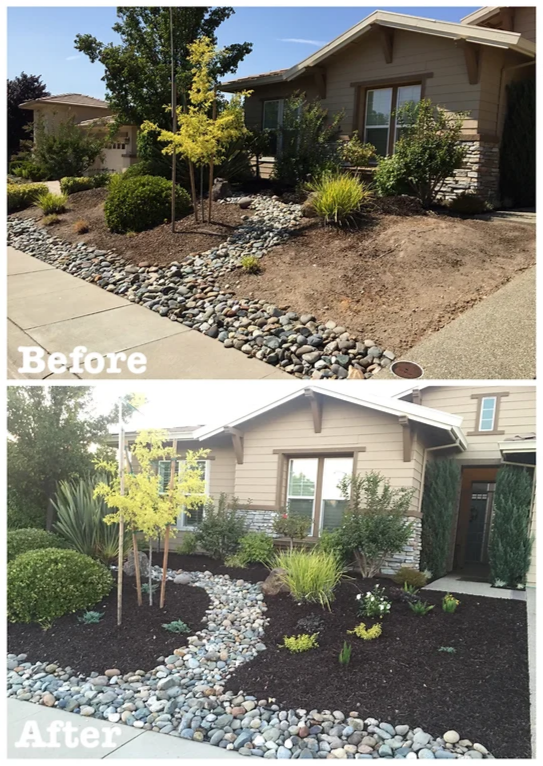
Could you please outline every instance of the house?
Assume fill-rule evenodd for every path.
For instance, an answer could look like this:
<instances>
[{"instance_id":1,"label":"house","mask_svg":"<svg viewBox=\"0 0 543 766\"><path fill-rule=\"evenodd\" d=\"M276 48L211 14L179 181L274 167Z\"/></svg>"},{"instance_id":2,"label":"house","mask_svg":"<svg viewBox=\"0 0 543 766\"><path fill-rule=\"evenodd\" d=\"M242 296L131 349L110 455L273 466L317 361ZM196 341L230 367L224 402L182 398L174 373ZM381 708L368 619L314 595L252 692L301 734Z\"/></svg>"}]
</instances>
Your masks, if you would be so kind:
<instances>
[{"instance_id":1,"label":"house","mask_svg":"<svg viewBox=\"0 0 543 766\"><path fill-rule=\"evenodd\" d=\"M401 129L395 122L395 110L404 104L426 98L449 111L465 112L462 141L468 150L464 167L445 183L441 195L449 200L464 190L471 190L493 201L497 200L499 188L499 150L507 107L507 87L514 79L535 78L535 7L488 7L464 17L459 24L386 11L376 11L299 63L289 68L223 82L220 89L227 92L252 91L245 105L246 124L249 128L275 130L281 125L285 99L295 92L304 92L308 100L318 99L330 114L343 113L341 128L344 139L357 130L363 141L373 144L380 155L392 154ZM269 172L273 158L267 158Z\"/></svg>"},{"instance_id":2,"label":"house","mask_svg":"<svg viewBox=\"0 0 543 766\"><path fill-rule=\"evenodd\" d=\"M385 564L383 574L390 574L403 565L418 567L421 547L422 501L425 467L429 461L449 456L460 463L462 477L456 518L451 533L450 570L464 570L467 574L485 571L496 473L502 464L526 465L535 472L535 388L531 386L420 386L393 398L362 393L355 397L344 388L310 385L280 398L259 409L214 427L200 426L169 429L168 434L181 462L186 450L209 449L207 459L200 462L206 485L206 493L216 499L222 493L237 497L246 507L247 524L254 530L270 531L276 513L287 506L312 520L309 542L316 542L323 530L332 530L339 525L346 503L336 486L344 474L361 474L374 470L386 475L393 487L406 487L414 490L409 516L414 525L413 537L403 551ZM203 509L188 516L181 511L178 520L178 535L195 528L203 516ZM171 464L169 460L157 467L166 482L170 478ZM529 578L535 584L535 552ZM128 444L135 439L136 433L127 433ZM535 513L531 527L535 533Z\"/></svg>"},{"instance_id":3,"label":"house","mask_svg":"<svg viewBox=\"0 0 543 766\"><path fill-rule=\"evenodd\" d=\"M62 123L72 120L80 127L106 137L113 119L113 115L106 101L77 93L48 96L22 103L19 108L33 111L34 124L41 120L46 131L52 131ZM107 170L118 172L125 169L137 161L136 150L137 126L120 126L114 138L109 138L103 152L103 159L97 159L88 172Z\"/></svg>"}]
</instances>

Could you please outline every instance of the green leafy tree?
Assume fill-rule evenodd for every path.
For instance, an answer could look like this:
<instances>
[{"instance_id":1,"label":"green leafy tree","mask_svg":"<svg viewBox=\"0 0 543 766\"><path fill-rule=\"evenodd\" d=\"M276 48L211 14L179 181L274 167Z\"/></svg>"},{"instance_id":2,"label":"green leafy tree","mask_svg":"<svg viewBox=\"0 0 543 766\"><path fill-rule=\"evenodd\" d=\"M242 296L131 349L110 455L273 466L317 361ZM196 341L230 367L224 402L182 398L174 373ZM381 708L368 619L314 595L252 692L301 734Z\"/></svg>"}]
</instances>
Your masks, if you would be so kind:
<instances>
[{"instance_id":1,"label":"green leafy tree","mask_svg":"<svg viewBox=\"0 0 543 766\"><path fill-rule=\"evenodd\" d=\"M387 479L380 473L372 471L363 475L345 476L338 485L344 498L350 502L338 534L341 547L353 555L363 577L374 577L379 571L386 558L402 550L410 538L412 531L412 523L407 521L406 516L412 501L414 490L406 488L393 489Z\"/></svg>"},{"instance_id":2,"label":"green leafy tree","mask_svg":"<svg viewBox=\"0 0 543 766\"><path fill-rule=\"evenodd\" d=\"M98 415L94 408L92 389L88 387L50 386L9 387L7 396L8 464L8 484L10 516L8 523L12 526L30 526L23 522L28 515L33 525L38 525L38 519L50 531L56 515L51 500L59 482L90 476L94 473L92 448L105 445L108 435L108 423L112 421L113 415Z\"/></svg>"},{"instance_id":3,"label":"green leafy tree","mask_svg":"<svg viewBox=\"0 0 543 766\"><path fill-rule=\"evenodd\" d=\"M33 115L32 111L20 109L20 105L24 102L38 99L50 95L41 79L41 76L31 75L22 72L19 76L7 81L7 123L8 145L8 158L21 149L24 142L29 139L29 133L33 120Z\"/></svg>"},{"instance_id":4,"label":"green leafy tree","mask_svg":"<svg viewBox=\"0 0 543 766\"><path fill-rule=\"evenodd\" d=\"M118 123L138 125L148 119L163 128L171 127L171 118L163 109L171 100L170 13L170 7L117 7L118 20L113 27L113 32L120 36L120 43L102 43L90 34L77 34L74 47L89 57L91 62L99 62L105 69L103 80L106 86L106 97L112 110L118 116ZM174 54L176 76L181 96L181 103L192 82L191 66L188 60L190 44L204 35L216 44L216 31L221 24L233 15L234 9L230 7L206 7L174 6L173 10ZM235 71L242 60L252 49L252 44L246 42L228 45L220 59L215 62L214 80Z\"/></svg>"},{"instance_id":5,"label":"green leafy tree","mask_svg":"<svg viewBox=\"0 0 543 766\"><path fill-rule=\"evenodd\" d=\"M394 154L384 158L380 162L375 175L375 185L380 195L387 196L408 192L419 199L424 207L428 207L434 202L440 191L446 178L450 177L456 169L460 168L466 155L466 148L459 143L466 114L449 112L434 104L428 99L424 99L417 103L410 102L398 110L396 117L401 136L396 144Z\"/></svg>"},{"instance_id":6,"label":"green leafy tree","mask_svg":"<svg viewBox=\"0 0 543 766\"><path fill-rule=\"evenodd\" d=\"M430 570L434 578L442 577L447 572L447 562L453 521L457 504L460 485L460 467L457 461L453 459L428 461L425 473L424 491L422 501L422 535L421 568Z\"/></svg>"},{"instance_id":7,"label":"green leafy tree","mask_svg":"<svg viewBox=\"0 0 543 766\"><path fill-rule=\"evenodd\" d=\"M46 180L56 180L67 176L72 177L80 177L87 170L102 153L105 143L105 139L81 128L72 119L61 123L53 129L45 126L44 120L37 120L34 128L35 145L33 151L33 160L39 169L42 178Z\"/></svg>"},{"instance_id":8,"label":"green leafy tree","mask_svg":"<svg viewBox=\"0 0 543 766\"><path fill-rule=\"evenodd\" d=\"M337 168L340 160L338 148L336 143L340 132L340 123L344 113L337 114L330 118L328 111L321 106L318 100L307 102L304 93L296 93L284 102L283 123L278 130L279 147L274 168L273 177L279 182L289 186L295 186L323 173Z\"/></svg>"},{"instance_id":9,"label":"green leafy tree","mask_svg":"<svg viewBox=\"0 0 543 766\"><path fill-rule=\"evenodd\" d=\"M495 491L493 517L488 550L492 581L514 588L525 585L527 572L530 566L533 539L530 533L530 517L532 502L532 479L525 467L505 466L498 471Z\"/></svg>"}]
</instances>

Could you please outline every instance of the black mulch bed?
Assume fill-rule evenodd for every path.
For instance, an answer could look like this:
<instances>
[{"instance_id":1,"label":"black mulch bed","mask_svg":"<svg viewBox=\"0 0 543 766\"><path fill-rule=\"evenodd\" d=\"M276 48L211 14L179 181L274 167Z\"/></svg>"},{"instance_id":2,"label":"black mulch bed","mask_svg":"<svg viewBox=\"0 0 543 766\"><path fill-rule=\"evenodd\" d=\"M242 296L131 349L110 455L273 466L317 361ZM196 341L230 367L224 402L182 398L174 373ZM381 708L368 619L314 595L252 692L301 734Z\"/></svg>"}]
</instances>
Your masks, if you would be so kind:
<instances>
[{"instance_id":1,"label":"black mulch bed","mask_svg":"<svg viewBox=\"0 0 543 766\"><path fill-rule=\"evenodd\" d=\"M455 614L445 614L441 608L442 593L428 591L423 598L436 607L426 616L414 615L406 604L394 602L390 613L382 620L383 632L381 638L366 642L345 632L363 620L368 628L373 621L357 616L356 593L373 588L375 582L356 579L340 584L331 612L320 610L318 606L298 605L286 594L267 598L269 622L264 638L267 648L257 659L240 667L227 682L228 689L250 693L259 698L275 698L277 703L294 708L358 711L363 717L372 716L395 724L406 723L440 737L448 729L457 730L461 736L486 745L497 758L530 758L530 744L526 612L524 602L460 595L461 603ZM292 654L278 647L284 636L297 633L296 624L300 617L319 612L326 623L319 639L319 648L303 654ZM338 654L346 638L352 645L352 658L349 667L343 670L338 662ZM456 654L440 652L442 646L454 646ZM383 580L381 584L390 587L390 581Z\"/></svg>"},{"instance_id":2,"label":"black mulch bed","mask_svg":"<svg viewBox=\"0 0 543 766\"><path fill-rule=\"evenodd\" d=\"M148 671L157 666L159 657L166 656L187 643L187 635L171 633L162 628L162 624L181 619L190 627L193 635L201 626L201 622L210 603L207 593L200 587L176 585L168 581L166 588L166 600L164 610L159 608L159 589L154 593L154 604L151 608L144 593L144 605L138 607L136 597L135 582L134 578L125 578L123 590L123 615L121 627L116 625L117 593L116 589L99 604L91 609L105 613L98 624L83 625L77 619L83 612L65 616L55 621L50 629L44 630L36 624L8 623L8 651L16 654L26 653L30 662L44 661L71 668L75 671L86 675L93 671L102 673L107 669L117 668L123 673L139 670Z\"/></svg>"},{"instance_id":3,"label":"black mulch bed","mask_svg":"<svg viewBox=\"0 0 543 766\"><path fill-rule=\"evenodd\" d=\"M191 572L200 571L209 571L215 574L228 574L233 580L242 579L248 582L254 583L264 581L269 573L269 569L261 565L248 566L247 568L238 568L226 567L221 561L213 559L207 556L195 554L187 555L183 555L175 553L169 553L168 564L169 568L177 570L179 569Z\"/></svg>"}]
</instances>

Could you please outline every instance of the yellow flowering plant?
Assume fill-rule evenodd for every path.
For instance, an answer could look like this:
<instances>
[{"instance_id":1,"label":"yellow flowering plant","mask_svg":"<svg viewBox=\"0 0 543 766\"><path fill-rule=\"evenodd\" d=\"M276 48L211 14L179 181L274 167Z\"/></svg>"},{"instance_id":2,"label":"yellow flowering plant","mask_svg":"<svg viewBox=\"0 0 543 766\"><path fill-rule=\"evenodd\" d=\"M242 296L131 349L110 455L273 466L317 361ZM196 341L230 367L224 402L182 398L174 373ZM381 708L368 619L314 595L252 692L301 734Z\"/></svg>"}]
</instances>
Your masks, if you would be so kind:
<instances>
[{"instance_id":1,"label":"yellow flowering plant","mask_svg":"<svg viewBox=\"0 0 543 766\"><path fill-rule=\"evenodd\" d=\"M448 593L442 598L442 608L444 612L453 613L455 612L460 602L459 600L455 598L452 594Z\"/></svg>"},{"instance_id":2,"label":"yellow flowering plant","mask_svg":"<svg viewBox=\"0 0 543 766\"><path fill-rule=\"evenodd\" d=\"M360 638L364 640L373 640L381 636L382 632L382 626L378 623L374 625L370 628L366 628L366 624L362 622L357 625L353 630L347 631L348 634L353 634Z\"/></svg>"}]
</instances>

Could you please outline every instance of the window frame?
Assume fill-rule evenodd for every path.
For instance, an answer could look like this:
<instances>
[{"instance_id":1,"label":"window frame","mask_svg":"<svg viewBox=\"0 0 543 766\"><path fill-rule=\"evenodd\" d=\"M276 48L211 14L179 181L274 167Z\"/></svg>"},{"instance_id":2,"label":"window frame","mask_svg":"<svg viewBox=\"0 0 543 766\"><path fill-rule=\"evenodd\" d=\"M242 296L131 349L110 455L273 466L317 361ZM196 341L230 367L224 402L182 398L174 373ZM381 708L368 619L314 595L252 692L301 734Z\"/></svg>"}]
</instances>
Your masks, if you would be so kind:
<instances>
[{"instance_id":1,"label":"window frame","mask_svg":"<svg viewBox=\"0 0 543 766\"><path fill-rule=\"evenodd\" d=\"M477 400L474 426L473 430L467 433L468 436L487 435L501 435L506 434L504 430L499 428L499 421L502 399L509 396L509 392L498 391L471 395L471 399ZM492 427L492 430L480 430L483 410L483 400L495 399L494 415Z\"/></svg>"},{"instance_id":2,"label":"window frame","mask_svg":"<svg viewBox=\"0 0 543 766\"><path fill-rule=\"evenodd\" d=\"M283 454L286 460L286 479L283 496L285 501L285 504L288 508L289 492L290 466L292 461L297 459L312 460L317 460L317 469L315 489L315 494L313 498L308 497L305 499L313 499L313 511L311 528L307 538L317 539L321 536L323 529L323 485L324 467L326 459L342 458L351 460L351 475L354 476L356 472L357 458L357 452L364 449L360 448L357 450L347 450L339 452L330 452L298 454L289 454L288 451ZM303 499L301 496L296 497Z\"/></svg>"},{"instance_id":3,"label":"window frame","mask_svg":"<svg viewBox=\"0 0 543 766\"><path fill-rule=\"evenodd\" d=\"M286 495L286 506L289 507L289 503L291 499L312 500L313 506L311 516L311 525L308 537L313 537L315 528L315 517L317 506L317 493L319 482L319 458L316 456L311 456L305 457L299 456L291 457L288 457L287 470ZM314 496L291 495L289 492L289 488L291 475L291 466L294 460L312 460L316 461L315 487Z\"/></svg>"},{"instance_id":4,"label":"window frame","mask_svg":"<svg viewBox=\"0 0 543 766\"><path fill-rule=\"evenodd\" d=\"M319 523L319 538L324 530L324 502L326 499L331 500L336 498L325 498L323 493L324 477L324 471L326 460L337 459L349 459L351 462L351 476L354 475L355 463L355 455L347 456L327 455L322 458L322 465L320 493Z\"/></svg>"},{"instance_id":5,"label":"window frame","mask_svg":"<svg viewBox=\"0 0 543 766\"><path fill-rule=\"evenodd\" d=\"M497 404L497 397L491 396L481 397L479 412L479 419L477 425L477 430L482 433L487 433L495 431ZM483 428L483 421L488 419L485 412L485 402L492 402L493 404L491 412L491 428Z\"/></svg>"},{"instance_id":6,"label":"window frame","mask_svg":"<svg viewBox=\"0 0 543 766\"><path fill-rule=\"evenodd\" d=\"M425 76L420 76L404 81L396 81L373 83L367 83L361 88L360 101L360 107L361 117L359 129L359 135L363 137L363 141L366 142L366 129L373 127L367 125L367 114L368 96L370 91L385 90L392 90L391 101L391 112L388 130L387 145L387 154L384 156L390 156L394 153L396 142L397 122L396 115L398 100L398 93L400 88L412 86L416 85L420 86L420 96L419 101L425 97Z\"/></svg>"},{"instance_id":7,"label":"window frame","mask_svg":"<svg viewBox=\"0 0 543 766\"><path fill-rule=\"evenodd\" d=\"M197 463L204 463L205 477L204 475L205 487L203 497L209 496L210 478L210 469L211 461L208 459L199 459ZM176 522L176 528L179 530L191 530L195 528L195 525L188 525L181 522L186 516L185 512L181 508L178 514ZM186 459L176 455L175 460L177 464L177 473L180 474L182 465L186 464ZM171 465L172 460L159 460L157 463L157 472L160 477L160 465L163 464ZM160 494L164 494L164 490L161 490Z\"/></svg>"}]
</instances>

